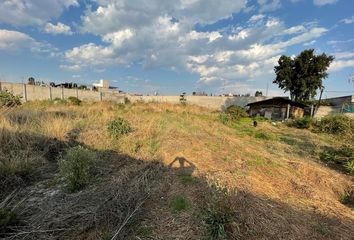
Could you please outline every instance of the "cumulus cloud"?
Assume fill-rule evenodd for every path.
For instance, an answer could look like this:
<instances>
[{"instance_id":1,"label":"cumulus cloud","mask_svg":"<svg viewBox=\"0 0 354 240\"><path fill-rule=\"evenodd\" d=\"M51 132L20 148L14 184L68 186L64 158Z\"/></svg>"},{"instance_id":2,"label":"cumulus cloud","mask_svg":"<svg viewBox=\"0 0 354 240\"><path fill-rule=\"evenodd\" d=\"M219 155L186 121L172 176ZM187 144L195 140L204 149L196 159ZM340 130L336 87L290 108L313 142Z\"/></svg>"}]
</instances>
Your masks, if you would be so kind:
<instances>
[{"instance_id":1,"label":"cumulus cloud","mask_svg":"<svg viewBox=\"0 0 354 240\"><path fill-rule=\"evenodd\" d=\"M37 0L2 0L0 3L0 23L4 23L13 25L17 26L32 25L41 25L51 19L59 17L63 11L71 6L79 6L78 0L45 0L41 1Z\"/></svg>"},{"instance_id":2,"label":"cumulus cloud","mask_svg":"<svg viewBox=\"0 0 354 240\"><path fill-rule=\"evenodd\" d=\"M338 0L315 0L313 1L315 5L320 6L326 5L329 4L336 4L334 3L338 2Z\"/></svg>"},{"instance_id":3,"label":"cumulus cloud","mask_svg":"<svg viewBox=\"0 0 354 240\"><path fill-rule=\"evenodd\" d=\"M337 52L335 53L331 54L335 56L335 59L330 66L329 71L333 72L338 71L339 71L345 68L354 67L354 52Z\"/></svg>"},{"instance_id":4,"label":"cumulus cloud","mask_svg":"<svg viewBox=\"0 0 354 240\"><path fill-rule=\"evenodd\" d=\"M17 50L32 44L36 41L26 34L20 32L7 30L5 29L0 29L0 50Z\"/></svg>"},{"instance_id":5,"label":"cumulus cloud","mask_svg":"<svg viewBox=\"0 0 354 240\"><path fill-rule=\"evenodd\" d=\"M220 19L229 17L234 13L238 13L247 6L247 0L241 0L237 1L231 0L218 1L214 0L179 0L173 1L157 0L153 1L141 0L123 0L119 1L111 0L97 0L99 6L94 11L87 11L86 15L82 16L83 26L81 30L99 35L105 34L126 28L142 28L150 25L157 21L156 19L167 15L175 18L187 25L193 25L197 23L206 24L214 22Z\"/></svg>"},{"instance_id":6,"label":"cumulus cloud","mask_svg":"<svg viewBox=\"0 0 354 240\"><path fill-rule=\"evenodd\" d=\"M260 5L259 10L259 12L267 12L274 11L280 8L281 7L281 3L280 0L258 0L258 4Z\"/></svg>"},{"instance_id":7,"label":"cumulus cloud","mask_svg":"<svg viewBox=\"0 0 354 240\"><path fill-rule=\"evenodd\" d=\"M0 29L0 51L14 52L18 52L22 50L31 52L37 54L42 54L51 57L57 57L62 56L58 49L47 43L43 42L37 41L30 36L24 33L16 31L4 29Z\"/></svg>"},{"instance_id":8,"label":"cumulus cloud","mask_svg":"<svg viewBox=\"0 0 354 240\"><path fill-rule=\"evenodd\" d=\"M352 17L346 18L341 20L340 22L347 24L349 24L354 23L354 16L350 16Z\"/></svg>"},{"instance_id":9,"label":"cumulus cloud","mask_svg":"<svg viewBox=\"0 0 354 240\"><path fill-rule=\"evenodd\" d=\"M93 9L88 9L81 18L82 22L79 30L96 35L101 38L101 43L88 43L69 50L64 54L65 63L60 66L63 70L78 71L88 67L92 69L104 69L110 66L121 65L139 64L146 68L162 68L186 71L199 75L199 84L221 83L225 86L234 87L249 86L255 81L264 82L274 75L273 68L281 54L285 53L288 47L312 42L326 33L327 29L317 26L317 23L307 23L287 27L281 19L260 14L254 15L242 25L233 25L207 32L196 30L195 24L203 25L227 18L232 14L248 7L245 1L224 1L208 0L209 6L201 0L151 1L139 1L139 5L135 0L125 1L97 0L98 6ZM270 4L276 6L281 2L275 1L258 1L263 6Z\"/></svg>"},{"instance_id":10,"label":"cumulus cloud","mask_svg":"<svg viewBox=\"0 0 354 240\"><path fill-rule=\"evenodd\" d=\"M68 35L72 35L74 33L71 31L71 27L62 23L58 22L57 24L47 23L44 28L44 32L55 35L60 34Z\"/></svg>"},{"instance_id":11,"label":"cumulus cloud","mask_svg":"<svg viewBox=\"0 0 354 240\"><path fill-rule=\"evenodd\" d=\"M339 71L343 69L344 68L354 67L354 59L349 59L345 60L335 60L331 65L329 69L329 71L333 72L335 71Z\"/></svg>"}]
</instances>

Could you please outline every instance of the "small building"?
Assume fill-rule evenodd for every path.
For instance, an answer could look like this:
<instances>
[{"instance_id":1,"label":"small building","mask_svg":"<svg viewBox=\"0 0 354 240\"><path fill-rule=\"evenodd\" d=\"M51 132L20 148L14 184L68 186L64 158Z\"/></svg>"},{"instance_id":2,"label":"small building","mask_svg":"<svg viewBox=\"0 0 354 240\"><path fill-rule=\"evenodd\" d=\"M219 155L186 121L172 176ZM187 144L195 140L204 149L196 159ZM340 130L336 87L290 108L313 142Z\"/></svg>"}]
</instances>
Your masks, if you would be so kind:
<instances>
[{"instance_id":1,"label":"small building","mask_svg":"<svg viewBox=\"0 0 354 240\"><path fill-rule=\"evenodd\" d=\"M93 83L93 86L100 89L101 88L105 89L109 89L110 85L109 87L109 82L110 81L106 80L101 79L99 83Z\"/></svg>"},{"instance_id":2,"label":"small building","mask_svg":"<svg viewBox=\"0 0 354 240\"><path fill-rule=\"evenodd\" d=\"M284 97L276 97L264 100L250 103L246 105L249 109L248 108L249 115L253 117L256 116L260 116L264 117L268 119L277 120L282 120L290 118L299 118L304 116L304 108L308 106L297 102L296 102Z\"/></svg>"}]
</instances>

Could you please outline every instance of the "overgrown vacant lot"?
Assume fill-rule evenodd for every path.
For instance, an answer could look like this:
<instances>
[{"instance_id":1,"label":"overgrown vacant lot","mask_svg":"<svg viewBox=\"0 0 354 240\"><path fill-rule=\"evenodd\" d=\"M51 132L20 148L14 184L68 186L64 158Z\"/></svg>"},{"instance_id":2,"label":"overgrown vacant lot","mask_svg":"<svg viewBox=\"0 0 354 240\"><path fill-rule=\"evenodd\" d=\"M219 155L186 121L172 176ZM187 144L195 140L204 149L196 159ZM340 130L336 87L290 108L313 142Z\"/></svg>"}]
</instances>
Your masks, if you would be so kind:
<instances>
[{"instance_id":1,"label":"overgrown vacant lot","mask_svg":"<svg viewBox=\"0 0 354 240\"><path fill-rule=\"evenodd\" d=\"M289 128L284 124L274 125L265 121L258 121L258 127L253 127L251 119L243 118L225 125L220 120L219 113L193 106L188 106L150 103L146 104L83 103L79 106L48 102L34 102L13 108L2 108L0 118L0 209L0 237L7 239L223 239L353 239L354 233L353 191L354 183L349 167L340 167L336 162L341 161L343 154L336 158L335 153L342 151L352 161L353 141L353 132L338 134L315 133L306 129Z\"/></svg>"}]
</instances>

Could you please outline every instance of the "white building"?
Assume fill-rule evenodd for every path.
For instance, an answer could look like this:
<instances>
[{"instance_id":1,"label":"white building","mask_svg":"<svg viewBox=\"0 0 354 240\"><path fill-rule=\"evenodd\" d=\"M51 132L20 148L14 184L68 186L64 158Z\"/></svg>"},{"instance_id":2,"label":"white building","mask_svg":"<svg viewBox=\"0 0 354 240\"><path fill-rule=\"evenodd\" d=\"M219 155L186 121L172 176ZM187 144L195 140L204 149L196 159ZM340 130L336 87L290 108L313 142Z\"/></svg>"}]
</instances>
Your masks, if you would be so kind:
<instances>
[{"instance_id":1,"label":"white building","mask_svg":"<svg viewBox=\"0 0 354 240\"><path fill-rule=\"evenodd\" d=\"M93 83L93 86L97 88L100 88L109 89L109 82L110 81L101 79L99 83Z\"/></svg>"}]
</instances>

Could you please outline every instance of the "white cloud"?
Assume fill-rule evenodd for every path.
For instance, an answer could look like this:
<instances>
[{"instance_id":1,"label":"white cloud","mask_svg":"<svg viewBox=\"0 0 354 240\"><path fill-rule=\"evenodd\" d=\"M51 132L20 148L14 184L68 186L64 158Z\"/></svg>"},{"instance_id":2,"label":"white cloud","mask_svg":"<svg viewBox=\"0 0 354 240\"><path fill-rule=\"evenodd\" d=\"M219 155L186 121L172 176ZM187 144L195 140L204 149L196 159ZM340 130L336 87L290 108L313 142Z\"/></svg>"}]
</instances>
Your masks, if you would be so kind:
<instances>
[{"instance_id":1,"label":"white cloud","mask_svg":"<svg viewBox=\"0 0 354 240\"><path fill-rule=\"evenodd\" d=\"M302 25L296 25L298 26L294 26L284 30L283 33L286 34L295 34L300 33L305 31L307 29Z\"/></svg>"},{"instance_id":2,"label":"white cloud","mask_svg":"<svg viewBox=\"0 0 354 240\"><path fill-rule=\"evenodd\" d=\"M222 2L215 0L179 0L173 1L159 0L155 1L139 0L123 0L119 1L109 0L96 0L100 5L96 10L86 12L85 16L82 16L83 25L81 29L85 32L89 32L98 35L102 35L121 30L124 28L143 28L152 24L157 21L157 18L168 16L174 17L185 25L192 26L197 23L203 24L212 23L223 18L230 17L233 13L237 13L246 8L247 0L223 0Z\"/></svg>"},{"instance_id":3,"label":"white cloud","mask_svg":"<svg viewBox=\"0 0 354 240\"><path fill-rule=\"evenodd\" d=\"M341 20L340 22L347 24L349 24L354 23L354 16L350 16L352 17L346 18Z\"/></svg>"},{"instance_id":4,"label":"white cloud","mask_svg":"<svg viewBox=\"0 0 354 240\"><path fill-rule=\"evenodd\" d=\"M50 57L57 57L61 55L58 49L45 42L41 42L37 41L28 35L24 33L12 30L0 29L0 51L15 52L25 51L29 51L36 54L41 54L46 55Z\"/></svg>"},{"instance_id":5,"label":"white cloud","mask_svg":"<svg viewBox=\"0 0 354 240\"><path fill-rule=\"evenodd\" d=\"M327 41L327 44L335 46L343 44L345 44L349 43L354 42L354 39L349 39L345 40L333 40Z\"/></svg>"},{"instance_id":6,"label":"white cloud","mask_svg":"<svg viewBox=\"0 0 354 240\"><path fill-rule=\"evenodd\" d=\"M261 14L257 14L259 15L254 15L248 20L251 22L257 22L265 17L265 15Z\"/></svg>"},{"instance_id":7,"label":"white cloud","mask_svg":"<svg viewBox=\"0 0 354 240\"><path fill-rule=\"evenodd\" d=\"M312 40L312 41L304 43L303 46L307 46L305 47L313 45L316 43L316 40Z\"/></svg>"},{"instance_id":8,"label":"white cloud","mask_svg":"<svg viewBox=\"0 0 354 240\"><path fill-rule=\"evenodd\" d=\"M321 6L329 4L334 4L339 0L315 0L313 1L315 5L320 6Z\"/></svg>"},{"instance_id":9,"label":"white cloud","mask_svg":"<svg viewBox=\"0 0 354 240\"><path fill-rule=\"evenodd\" d=\"M58 22L56 25L51 23L47 23L44 28L44 32L55 35L60 34L68 35L72 35L74 33L71 31L71 27L62 23Z\"/></svg>"},{"instance_id":10,"label":"white cloud","mask_svg":"<svg viewBox=\"0 0 354 240\"><path fill-rule=\"evenodd\" d=\"M76 47L71 50L66 52L65 54L65 58L70 62L75 63L75 64L68 66L63 66L64 70L66 68L72 70L80 69L82 68L77 66L98 65L102 65L111 63L113 59L112 59L114 51L115 50L111 47L107 47L99 46L93 43L89 43L78 47Z\"/></svg>"},{"instance_id":11,"label":"white cloud","mask_svg":"<svg viewBox=\"0 0 354 240\"><path fill-rule=\"evenodd\" d=\"M338 53L334 53L334 55L336 59L345 59L354 57L354 52L336 52Z\"/></svg>"},{"instance_id":12,"label":"white cloud","mask_svg":"<svg viewBox=\"0 0 354 240\"><path fill-rule=\"evenodd\" d=\"M76 64L72 65L67 65L63 64L59 66L61 69L68 71L73 71L71 72L80 71L82 68L82 66Z\"/></svg>"},{"instance_id":13,"label":"white cloud","mask_svg":"<svg viewBox=\"0 0 354 240\"><path fill-rule=\"evenodd\" d=\"M258 0L258 4L260 5L259 10L259 12L269 12L274 11L280 8L281 7L281 3L280 0Z\"/></svg>"},{"instance_id":14,"label":"white cloud","mask_svg":"<svg viewBox=\"0 0 354 240\"><path fill-rule=\"evenodd\" d=\"M343 69L344 68L354 67L354 59L350 59L348 60L343 60L333 61L331 65L330 66L329 71L333 72L335 71L339 71Z\"/></svg>"},{"instance_id":15,"label":"white cloud","mask_svg":"<svg viewBox=\"0 0 354 240\"><path fill-rule=\"evenodd\" d=\"M116 31L118 32L109 33L103 36L102 40L106 42L109 42L113 44L114 46L119 47L124 43L124 41L128 40L129 39L134 35L133 31L129 29L124 29L126 30Z\"/></svg>"},{"instance_id":16,"label":"white cloud","mask_svg":"<svg viewBox=\"0 0 354 240\"><path fill-rule=\"evenodd\" d=\"M206 32L196 31L195 22L201 25L229 17L232 13L247 8L245 1L226 1L206 0L214 7L209 7L200 0L152 1L139 1L139 5L135 0L125 1L97 0L99 6L95 9L86 11L82 19L81 31L95 34L101 38L102 43L91 43L76 47L67 51L64 56L65 63L60 68L72 71L82 70L86 68L97 69L105 69L110 66L121 65L128 66L133 63L146 68L162 68L180 71L188 71L199 75L199 84L217 84L224 83L230 86L236 86L235 82L249 87L255 80L264 83L275 75L273 69L280 56L286 52L287 48L295 45L308 43L314 41L326 33L327 29L318 27L316 22L292 26L286 26L281 19L264 15L254 15L244 24ZM274 7L279 5L281 1L259 1L262 6L270 4ZM205 10L209 15L205 15Z\"/></svg>"},{"instance_id":17,"label":"white cloud","mask_svg":"<svg viewBox=\"0 0 354 240\"><path fill-rule=\"evenodd\" d=\"M41 25L51 19L58 18L65 9L71 6L77 6L79 5L77 0L1 0L0 5L0 23L12 24L17 26L32 25Z\"/></svg>"},{"instance_id":18,"label":"white cloud","mask_svg":"<svg viewBox=\"0 0 354 240\"><path fill-rule=\"evenodd\" d=\"M345 68L354 67L354 52L337 52L333 54L335 56L335 60L331 63L329 70L330 71L332 72L339 71Z\"/></svg>"},{"instance_id":19,"label":"white cloud","mask_svg":"<svg viewBox=\"0 0 354 240\"><path fill-rule=\"evenodd\" d=\"M3 29L0 29L0 50L8 50L6 51L13 50L17 50L31 45L36 41L26 34L20 32L7 30Z\"/></svg>"},{"instance_id":20,"label":"white cloud","mask_svg":"<svg viewBox=\"0 0 354 240\"><path fill-rule=\"evenodd\" d=\"M269 77L273 75L273 68L282 53L284 53L287 47L298 44L304 43L308 41L320 37L327 29L314 27L316 28L308 29L303 33L293 37L285 41L276 42L271 44L263 44L255 43L249 46L248 48L239 50L230 50L207 56L203 55L203 61L195 61L196 57L189 59L187 67L193 72L198 73L201 77L201 81L207 82L219 79L220 80L230 81L235 80L242 81L260 78L263 76L265 78Z\"/></svg>"}]
</instances>

